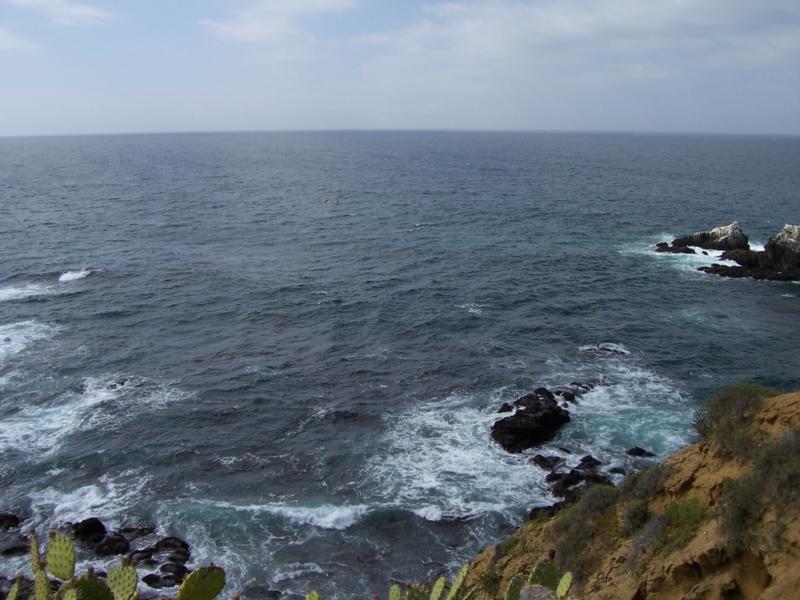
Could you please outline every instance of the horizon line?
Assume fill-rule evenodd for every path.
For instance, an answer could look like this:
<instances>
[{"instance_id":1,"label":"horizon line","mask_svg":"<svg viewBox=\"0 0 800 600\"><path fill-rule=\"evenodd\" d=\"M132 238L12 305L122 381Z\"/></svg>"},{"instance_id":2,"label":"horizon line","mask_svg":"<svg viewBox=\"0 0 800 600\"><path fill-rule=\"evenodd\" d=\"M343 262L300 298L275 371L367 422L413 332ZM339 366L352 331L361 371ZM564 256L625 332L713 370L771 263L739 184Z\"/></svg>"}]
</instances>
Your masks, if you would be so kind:
<instances>
[{"instance_id":1,"label":"horizon line","mask_svg":"<svg viewBox=\"0 0 800 600\"><path fill-rule=\"evenodd\" d=\"M204 129L136 131L120 131L77 133L42 133L20 134L0 134L0 139L60 138L65 137L106 137L129 136L192 135L245 134L280 133L467 133L528 134L532 133L559 134L588 134L686 136L755 137L779 137L783 138L800 137L800 132L790 133L766 132L749 132L670 130L596 129L548 129L474 128L313 128L275 128L271 129Z\"/></svg>"}]
</instances>

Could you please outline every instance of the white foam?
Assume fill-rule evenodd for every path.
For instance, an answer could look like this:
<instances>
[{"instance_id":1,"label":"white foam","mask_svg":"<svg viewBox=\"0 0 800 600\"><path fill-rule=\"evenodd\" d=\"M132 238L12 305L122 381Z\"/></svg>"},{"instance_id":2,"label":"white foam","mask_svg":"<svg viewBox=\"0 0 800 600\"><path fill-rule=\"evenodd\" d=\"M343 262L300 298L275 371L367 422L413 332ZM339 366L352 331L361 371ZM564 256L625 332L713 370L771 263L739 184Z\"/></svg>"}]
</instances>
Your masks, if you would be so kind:
<instances>
[{"instance_id":1,"label":"white foam","mask_svg":"<svg viewBox=\"0 0 800 600\"><path fill-rule=\"evenodd\" d=\"M257 514L264 513L280 516L298 525L309 525L320 528L342 530L351 526L367 515L370 509L366 504L340 506L328 504L312 507L296 506L273 503L241 505L223 501L198 501L220 508Z\"/></svg>"},{"instance_id":2,"label":"white foam","mask_svg":"<svg viewBox=\"0 0 800 600\"><path fill-rule=\"evenodd\" d=\"M484 304L469 303L457 305L456 307L460 309L465 310L470 314L477 316L484 316L484 309L489 307Z\"/></svg>"},{"instance_id":3,"label":"white foam","mask_svg":"<svg viewBox=\"0 0 800 600\"><path fill-rule=\"evenodd\" d=\"M455 517L470 517L489 512L504 512L510 519L533 498L548 495L543 472L528 465L528 455L508 454L492 441L489 432L491 424L498 418L497 407L511 397L503 387L490 394L454 394L393 416L380 448L366 466L368 472L367 483L370 494L377 493L384 505L411 509L420 517L433 521Z\"/></svg>"},{"instance_id":4,"label":"white foam","mask_svg":"<svg viewBox=\"0 0 800 600\"><path fill-rule=\"evenodd\" d=\"M120 416L121 410L108 410L124 405L125 418L134 418L143 411L150 412L185 396L183 392L164 386L148 391L139 390L135 381L128 379L125 385L117 385L118 377L105 378L86 378L82 393L69 392L62 395L49 405L27 405L16 414L0 421L0 450L25 450L33 456L51 453L59 448L64 439L77 431L119 428L124 421Z\"/></svg>"},{"instance_id":5,"label":"white foam","mask_svg":"<svg viewBox=\"0 0 800 600\"><path fill-rule=\"evenodd\" d=\"M88 277L93 271L89 269L84 269L79 271L68 271L63 273L59 276L58 281L62 283L72 282L78 280Z\"/></svg>"},{"instance_id":6,"label":"white foam","mask_svg":"<svg viewBox=\"0 0 800 600\"><path fill-rule=\"evenodd\" d=\"M635 255L643 255L660 261L678 270L696 272L699 267L720 264L731 266L736 266L735 261L720 259L724 251L716 250L711 250L690 246L696 254L669 253L656 252L655 247L657 243L664 241L670 242L676 236L664 233L635 243L623 245L619 249L620 254Z\"/></svg>"},{"instance_id":7,"label":"white foam","mask_svg":"<svg viewBox=\"0 0 800 600\"><path fill-rule=\"evenodd\" d=\"M624 355L626 356L632 353L622 344L607 342L594 345L586 345L580 346L578 350L582 352L602 352L612 354Z\"/></svg>"},{"instance_id":8,"label":"white foam","mask_svg":"<svg viewBox=\"0 0 800 600\"><path fill-rule=\"evenodd\" d=\"M36 283L33 283L21 286L12 286L0 288L0 302L11 301L54 294L55 292L52 287L42 284Z\"/></svg>"},{"instance_id":9,"label":"white foam","mask_svg":"<svg viewBox=\"0 0 800 600\"><path fill-rule=\"evenodd\" d=\"M41 523L49 527L67 522L75 522L94 515L104 520L113 520L118 516L124 518L131 505L141 500L143 491L149 481L149 477L137 470L127 470L114 477L104 475L99 478L97 483L73 488L51 487L28 493L35 522ZM69 482L69 478L65 478L61 481Z\"/></svg>"},{"instance_id":10,"label":"white foam","mask_svg":"<svg viewBox=\"0 0 800 600\"><path fill-rule=\"evenodd\" d=\"M0 325L0 366L10 357L23 351L35 342L50 338L60 330L55 326L33 320L28 320L5 325Z\"/></svg>"}]
</instances>

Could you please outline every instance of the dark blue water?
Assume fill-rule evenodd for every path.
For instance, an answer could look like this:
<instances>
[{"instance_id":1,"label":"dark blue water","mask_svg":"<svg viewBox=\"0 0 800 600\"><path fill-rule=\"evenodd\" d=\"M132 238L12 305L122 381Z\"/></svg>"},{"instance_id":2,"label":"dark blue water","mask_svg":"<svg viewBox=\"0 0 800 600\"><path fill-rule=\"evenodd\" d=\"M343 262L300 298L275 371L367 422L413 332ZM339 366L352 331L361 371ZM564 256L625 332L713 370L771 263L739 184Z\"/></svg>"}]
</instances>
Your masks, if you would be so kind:
<instances>
[{"instance_id":1,"label":"dark blue water","mask_svg":"<svg viewBox=\"0 0 800 600\"><path fill-rule=\"evenodd\" d=\"M488 432L498 405L536 387L606 375L612 382L586 395L551 448L563 446L600 457L607 465L627 463L623 451L636 443L664 455L691 439L692 410L714 389L745 378L787 389L799 386L800 285L723 279L694 271L712 258L656 255L649 246L662 239L737 219L754 241L762 243L785 223L800 223L800 138L569 134L385 133L375 132L80 137L0 140L0 508L25 513L28 526L43 527L95 515L114 523L144 520L191 541L198 561L225 565L234 588L257 597L256 584L299 594L316 587L327 597L358 597L384 589L389 578L422 579L455 567L522 519L528 507L549 501L541 470L491 444ZM620 344L630 355L598 353L584 347L606 342ZM14 572L22 562L0 563L2 574Z\"/></svg>"}]
</instances>

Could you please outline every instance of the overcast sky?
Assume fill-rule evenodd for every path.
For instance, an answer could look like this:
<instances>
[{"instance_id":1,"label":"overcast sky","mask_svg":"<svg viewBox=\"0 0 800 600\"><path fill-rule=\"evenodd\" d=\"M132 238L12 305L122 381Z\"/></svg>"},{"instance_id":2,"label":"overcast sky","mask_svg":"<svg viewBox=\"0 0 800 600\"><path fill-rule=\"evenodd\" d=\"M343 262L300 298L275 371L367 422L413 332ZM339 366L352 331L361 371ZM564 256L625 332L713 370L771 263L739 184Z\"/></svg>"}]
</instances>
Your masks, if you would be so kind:
<instances>
[{"instance_id":1,"label":"overcast sky","mask_svg":"<svg viewBox=\"0 0 800 600\"><path fill-rule=\"evenodd\" d=\"M123 132L292 129L532 129L800 133L800 0L329 0L0 0L0 135Z\"/></svg>"}]
</instances>

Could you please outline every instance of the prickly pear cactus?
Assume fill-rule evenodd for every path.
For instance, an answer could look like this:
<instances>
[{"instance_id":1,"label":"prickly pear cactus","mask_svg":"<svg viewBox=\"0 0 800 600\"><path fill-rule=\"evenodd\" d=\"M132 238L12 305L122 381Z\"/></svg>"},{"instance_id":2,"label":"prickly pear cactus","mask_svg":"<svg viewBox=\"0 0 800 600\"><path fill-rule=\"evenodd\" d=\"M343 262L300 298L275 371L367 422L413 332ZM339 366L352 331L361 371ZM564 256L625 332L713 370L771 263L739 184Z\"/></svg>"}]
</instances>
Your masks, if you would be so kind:
<instances>
[{"instance_id":1,"label":"prickly pear cactus","mask_svg":"<svg viewBox=\"0 0 800 600\"><path fill-rule=\"evenodd\" d=\"M176 600L213 600L221 592L225 585L225 575L223 569L213 566L203 567L196 570L188 576L184 580L177 593Z\"/></svg>"},{"instance_id":2,"label":"prickly pear cactus","mask_svg":"<svg viewBox=\"0 0 800 600\"><path fill-rule=\"evenodd\" d=\"M114 600L114 596L108 586L101 580L95 576L93 570L90 569L87 574L73 580L68 584L70 589L65 594L65 600L71 595L70 590L75 590L75 600Z\"/></svg>"},{"instance_id":3,"label":"prickly pear cactus","mask_svg":"<svg viewBox=\"0 0 800 600\"><path fill-rule=\"evenodd\" d=\"M507 588L505 596L505 600L519 600L520 596L520 593L526 582L526 578L522 575L518 574L513 576Z\"/></svg>"},{"instance_id":4,"label":"prickly pear cactus","mask_svg":"<svg viewBox=\"0 0 800 600\"><path fill-rule=\"evenodd\" d=\"M464 565L456 577L451 587L446 600L454 600L457 598L463 584L466 579L468 572L468 565Z\"/></svg>"},{"instance_id":5,"label":"prickly pear cactus","mask_svg":"<svg viewBox=\"0 0 800 600\"><path fill-rule=\"evenodd\" d=\"M74 576L75 560L75 554L73 544L63 533L50 533L50 541L46 553L46 562L47 570L57 578L65 581L70 579Z\"/></svg>"},{"instance_id":6,"label":"prickly pear cactus","mask_svg":"<svg viewBox=\"0 0 800 600\"><path fill-rule=\"evenodd\" d=\"M401 600L401 590L399 585L395 584L390 587L388 598L388 600Z\"/></svg>"},{"instance_id":7,"label":"prickly pear cactus","mask_svg":"<svg viewBox=\"0 0 800 600\"><path fill-rule=\"evenodd\" d=\"M307 600L320 600L320 596L319 596L318 592L312 590L307 594L306 599Z\"/></svg>"},{"instance_id":8,"label":"prickly pear cactus","mask_svg":"<svg viewBox=\"0 0 800 600\"><path fill-rule=\"evenodd\" d=\"M51 594L49 581L44 570L40 569L35 571L34 578L34 583L33 600L50 600Z\"/></svg>"},{"instance_id":9,"label":"prickly pear cactus","mask_svg":"<svg viewBox=\"0 0 800 600\"><path fill-rule=\"evenodd\" d=\"M20 578L17 578L11 586L6 597L6 600L18 600L19 593L20 589Z\"/></svg>"},{"instance_id":10,"label":"prickly pear cactus","mask_svg":"<svg viewBox=\"0 0 800 600\"><path fill-rule=\"evenodd\" d=\"M442 575L434 584L430 596L429 600L440 600L446 583L446 577Z\"/></svg>"},{"instance_id":11,"label":"prickly pear cactus","mask_svg":"<svg viewBox=\"0 0 800 600\"><path fill-rule=\"evenodd\" d=\"M558 598L565 598L568 593L571 586L573 577L571 572L566 572L562 577L558 584L556 591Z\"/></svg>"},{"instance_id":12,"label":"prickly pear cactus","mask_svg":"<svg viewBox=\"0 0 800 600\"><path fill-rule=\"evenodd\" d=\"M34 530L30 536L30 563L31 569L34 575L38 572L44 570L40 553L38 539L36 532Z\"/></svg>"},{"instance_id":13,"label":"prickly pear cactus","mask_svg":"<svg viewBox=\"0 0 800 600\"><path fill-rule=\"evenodd\" d=\"M114 597L114 600L131 600L137 590L138 576L136 568L131 564L123 560L120 565L109 569L107 577L107 583Z\"/></svg>"},{"instance_id":14,"label":"prickly pear cactus","mask_svg":"<svg viewBox=\"0 0 800 600\"><path fill-rule=\"evenodd\" d=\"M559 576L558 571L553 561L548 561L537 566L531 574L529 580L529 584L538 584L549 588L555 591L559 583Z\"/></svg>"}]
</instances>

